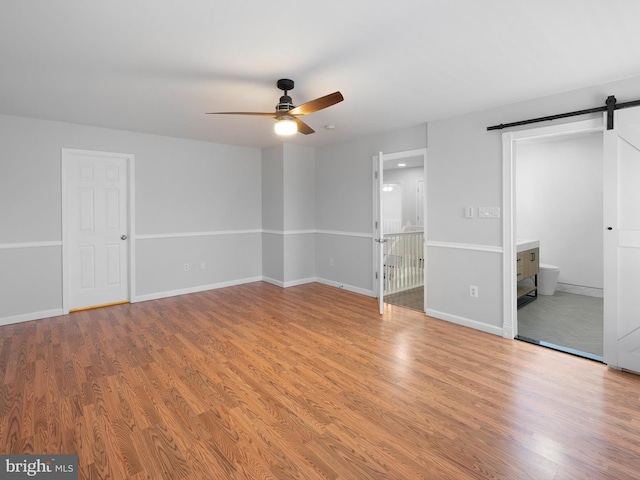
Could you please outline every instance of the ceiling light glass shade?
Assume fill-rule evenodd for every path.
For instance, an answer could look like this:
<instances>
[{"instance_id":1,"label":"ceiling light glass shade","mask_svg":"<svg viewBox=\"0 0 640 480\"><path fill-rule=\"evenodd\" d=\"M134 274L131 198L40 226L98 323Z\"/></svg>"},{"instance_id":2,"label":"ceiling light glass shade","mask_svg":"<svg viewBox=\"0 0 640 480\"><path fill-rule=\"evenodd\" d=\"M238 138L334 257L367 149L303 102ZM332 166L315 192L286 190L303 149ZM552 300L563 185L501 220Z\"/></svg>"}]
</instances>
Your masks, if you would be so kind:
<instances>
[{"instance_id":1,"label":"ceiling light glass shade","mask_svg":"<svg viewBox=\"0 0 640 480\"><path fill-rule=\"evenodd\" d=\"M297 124L292 116L284 116L279 119L275 122L274 129L276 134L285 136L294 134L298 131Z\"/></svg>"}]
</instances>

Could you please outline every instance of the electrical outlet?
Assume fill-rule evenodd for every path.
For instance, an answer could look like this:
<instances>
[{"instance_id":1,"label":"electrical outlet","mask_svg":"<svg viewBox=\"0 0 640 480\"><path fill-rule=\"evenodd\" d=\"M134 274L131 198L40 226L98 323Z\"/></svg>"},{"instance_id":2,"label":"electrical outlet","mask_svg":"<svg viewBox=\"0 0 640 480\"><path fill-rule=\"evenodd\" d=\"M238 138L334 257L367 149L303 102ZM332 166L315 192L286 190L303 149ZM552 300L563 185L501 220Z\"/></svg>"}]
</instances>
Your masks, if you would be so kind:
<instances>
[{"instance_id":1,"label":"electrical outlet","mask_svg":"<svg viewBox=\"0 0 640 480\"><path fill-rule=\"evenodd\" d=\"M189 271L190 269L190 267L188 263L185 263L183 269L184 267L184 271Z\"/></svg>"},{"instance_id":2,"label":"electrical outlet","mask_svg":"<svg viewBox=\"0 0 640 480\"><path fill-rule=\"evenodd\" d=\"M501 217L501 211L500 207L478 207L478 217L481 219L487 219L496 218L496 219Z\"/></svg>"},{"instance_id":3,"label":"electrical outlet","mask_svg":"<svg viewBox=\"0 0 640 480\"><path fill-rule=\"evenodd\" d=\"M469 293L470 297L478 298L478 286L472 285L470 285L469 288Z\"/></svg>"},{"instance_id":4,"label":"electrical outlet","mask_svg":"<svg viewBox=\"0 0 640 480\"><path fill-rule=\"evenodd\" d=\"M333 258L329 258L329 265L332 266L334 265L334 260Z\"/></svg>"},{"instance_id":5,"label":"electrical outlet","mask_svg":"<svg viewBox=\"0 0 640 480\"><path fill-rule=\"evenodd\" d=\"M206 265L204 261L201 261L200 265L200 269L203 270L206 268Z\"/></svg>"}]
</instances>

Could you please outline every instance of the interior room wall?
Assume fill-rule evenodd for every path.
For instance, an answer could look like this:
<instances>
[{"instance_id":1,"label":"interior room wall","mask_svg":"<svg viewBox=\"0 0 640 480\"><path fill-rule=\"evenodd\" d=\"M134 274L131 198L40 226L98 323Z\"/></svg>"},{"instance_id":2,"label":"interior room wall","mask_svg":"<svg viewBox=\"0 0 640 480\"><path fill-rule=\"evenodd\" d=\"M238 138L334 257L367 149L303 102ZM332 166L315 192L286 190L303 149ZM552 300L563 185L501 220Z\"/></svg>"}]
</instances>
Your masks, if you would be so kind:
<instances>
[{"instance_id":1,"label":"interior room wall","mask_svg":"<svg viewBox=\"0 0 640 480\"><path fill-rule=\"evenodd\" d=\"M315 179L316 203L316 273L318 280L331 285L337 285L364 294L373 295L373 189L373 157L381 151L389 153L418 149L426 147L427 128L426 123L391 132L364 137L353 141L340 143L316 149L316 175Z\"/></svg>"},{"instance_id":2,"label":"interior room wall","mask_svg":"<svg viewBox=\"0 0 640 480\"><path fill-rule=\"evenodd\" d=\"M402 184L402 214L401 218L402 226L409 225L416 225L417 199L417 182L424 179L424 167L412 167L410 168L397 168L384 171L384 183L395 182Z\"/></svg>"},{"instance_id":3,"label":"interior room wall","mask_svg":"<svg viewBox=\"0 0 640 480\"><path fill-rule=\"evenodd\" d=\"M519 238L536 239L540 240L540 261L560 267L560 283L603 289L603 154L602 133L584 136L526 143L520 141L516 153L516 231Z\"/></svg>"},{"instance_id":4,"label":"interior room wall","mask_svg":"<svg viewBox=\"0 0 640 480\"><path fill-rule=\"evenodd\" d=\"M262 273L265 280L271 283L282 286L284 282L284 146L281 145L262 149L262 226L263 230L262 237Z\"/></svg>"},{"instance_id":5,"label":"interior room wall","mask_svg":"<svg viewBox=\"0 0 640 480\"><path fill-rule=\"evenodd\" d=\"M69 148L135 154L135 209L136 231L130 232L130 240L136 242L136 294L140 300L257 279L262 276L261 239L261 153L259 149L232 146L4 115L0 115L0 164L2 168L0 181L0 324L60 314L62 306L61 148ZM185 273L182 266L190 261L196 266ZM200 269L201 261L205 261L205 269Z\"/></svg>"},{"instance_id":6,"label":"interior room wall","mask_svg":"<svg viewBox=\"0 0 640 480\"><path fill-rule=\"evenodd\" d=\"M290 144L284 144L284 228L285 232L284 243L284 281L286 286L309 282L315 280L315 222L315 149L308 147Z\"/></svg>"},{"instance_id":7,"label":"interior room wall","mask_svg":"<svg viewBox=\"0 0 640 480\"><path fill-rule=\"evenodd\" d=\"M265 280L282 287L313 281L315 276L315 152L313 148L289 144L283 144L278 146L263 149L263 195L262 200L263 230L262 256L263 260L263 275Z\"/></svg>"},{"instance_id":8,"label":"interior room wall","mask_svg":"<svg viewBox=\"0 0 640 480\"><path fill-rule=\"evenodd\" d=\"M427 314L496 334L502 334L503 312L502 283L502 219L478 219L477 207L502 207L502 132L486 130L490 126L604 105L607 96L615 95L619 102L631 101L640 98L640 78L636 77L577 90L430 122L428 126L427 199L428 246L427 263ZM475 208L475 218L465 218L464 209L467 205ZM469 296L469 285L478 285L479 298ZM582 116L555 123L582 120L590 117ZM551 124L547 123L518 128L527 129Z\"/></svg>"}]
</instances>

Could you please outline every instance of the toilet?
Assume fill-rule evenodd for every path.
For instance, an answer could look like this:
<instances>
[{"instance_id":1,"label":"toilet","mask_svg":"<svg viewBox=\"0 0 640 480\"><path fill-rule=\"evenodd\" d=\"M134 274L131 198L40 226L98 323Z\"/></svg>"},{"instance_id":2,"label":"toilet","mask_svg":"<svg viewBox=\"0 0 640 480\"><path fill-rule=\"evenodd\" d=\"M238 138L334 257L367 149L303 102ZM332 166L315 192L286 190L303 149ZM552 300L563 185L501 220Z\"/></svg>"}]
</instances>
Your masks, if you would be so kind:
<instances>
[{"instance_id":1,"label":"toilet","mask_svg":"<svg viewBox=\"0 0 640 480\"><path fill-rule=\"evenodd\" d=\"M541 295L554 295L558 281L560 270L558 266L541 263L539 264L538 281L538 293Z\"/></svg>"}]
</instances>

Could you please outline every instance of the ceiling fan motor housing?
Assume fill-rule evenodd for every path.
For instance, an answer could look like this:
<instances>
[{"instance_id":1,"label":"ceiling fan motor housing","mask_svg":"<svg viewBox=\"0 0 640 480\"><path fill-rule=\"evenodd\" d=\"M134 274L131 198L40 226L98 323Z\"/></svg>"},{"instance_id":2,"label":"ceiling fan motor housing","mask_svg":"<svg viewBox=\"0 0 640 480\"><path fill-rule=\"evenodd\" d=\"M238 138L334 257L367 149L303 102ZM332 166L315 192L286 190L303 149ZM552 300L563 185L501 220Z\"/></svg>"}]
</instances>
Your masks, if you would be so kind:
<instances>
[{"instance_id":1,"label":"ceiling fan motor housing","mask_svg":"<svg viewBox=\"0 0 640 480\"><path fill-rule=\"evenodd\" d=\"M280 97L280 99L279 103L275 107L277 112L285 112L290 110L294 108L291 97L287 95L285 95Z\"/></svg>"},{"instance_id":2,"label":"ceiling fan motor housing","mask_svg":"<svg viewBox=\"0 0 640 480\"><path fill-rule=\"evenodd\" d=\"M277 81L277 86L279 89L284 91L284 95L280 97L280 101L276 106L276 112L287 112L295 107L293 104L291 97L287 95L288 91L292 90L294 87L294 81L289 79L281 79Z\"/></svg>"}]
</instances>

